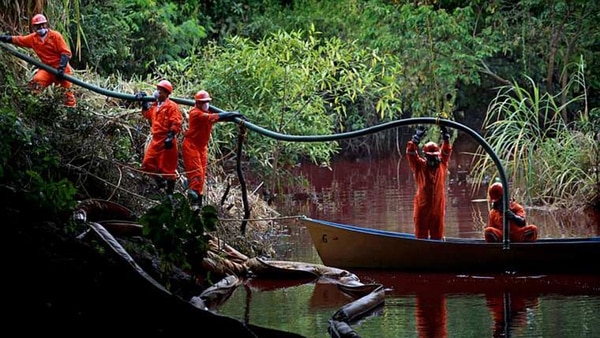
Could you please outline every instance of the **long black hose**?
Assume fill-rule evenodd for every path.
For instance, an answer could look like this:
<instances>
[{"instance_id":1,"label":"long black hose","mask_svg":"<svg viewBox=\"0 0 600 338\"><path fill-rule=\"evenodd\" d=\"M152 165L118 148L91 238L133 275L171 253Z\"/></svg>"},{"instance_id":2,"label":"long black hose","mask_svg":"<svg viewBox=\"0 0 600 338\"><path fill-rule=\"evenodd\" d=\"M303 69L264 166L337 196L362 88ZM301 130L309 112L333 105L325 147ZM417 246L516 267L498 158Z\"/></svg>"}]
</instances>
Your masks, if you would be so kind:
<instances>
[{"instance_id":1,"label":"long black hose","mask_svg":"<svg viewBox=\"0 0 600 338\"><path fill-rule=\"evenodd\" d=\"M246 129L244 125L240 125L240 131L238 135L236 168L240 182L240 187L242 194L242 198L244 206L244 218L241 224L241 231L242 235L245 235L246 229L247 221L250 216L250 210L248 200L246 184L243 174L241 163L242 153L242 148L246 134Z\"/></svg>"},{"instance_id":2,"label":"long black hose","mask_svg":"<svg viewBox=\"0 0 600 338\"><path fill-rule=\"evenodd\" d=\"M433 124L440 125L462 130L476 140L484 149L492 159L498 170L500 178L504 188L503 191L502 211L508 210L509 192L509 187L504 169L500 160L491 147L477 132L466 126L450 120L427 117L418 117L392 121L355 131L335 134L323 135L290 135L278 133L261 127L241 118L234 118L235 122L241 125L241 130L244 127L265 136L284 141L297 142L322 142L353 138L375 133L392 128L396 128L401 126L423 124ZM73 83L90 90L103 95L128 100L136 100L135 95L131 94L126 94L109 90L89 84L65 73L64 78ZM56 75L57 71L53 68L18 51L15 48L4 43L0 43L0 47L17 57ZM503 216L503 248L508 250L510 246L508 220ZM194 100L173 97L170 99L178 103L190 106L194 106ZM211 111L217 113L221 113L226 111L214 106L210 106ZM145 97L141 99L145 101L150 101L155 100L151 97ZM247 202L244 201L245 213L248 214ZM237 161L241 160L239 155ZM245 228L245 223L243 223L243 228ZM238 152L242 151L238 148Z\"/></svg>"}]
</instances>

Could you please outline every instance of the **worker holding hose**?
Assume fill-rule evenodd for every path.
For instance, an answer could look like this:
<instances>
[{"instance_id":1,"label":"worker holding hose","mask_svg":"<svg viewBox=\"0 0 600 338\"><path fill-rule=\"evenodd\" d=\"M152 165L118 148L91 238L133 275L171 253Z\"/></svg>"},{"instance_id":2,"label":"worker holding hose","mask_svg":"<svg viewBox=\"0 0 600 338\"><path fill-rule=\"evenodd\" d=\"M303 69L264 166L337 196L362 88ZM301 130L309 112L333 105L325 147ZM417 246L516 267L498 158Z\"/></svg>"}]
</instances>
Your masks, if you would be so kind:
<instances>
[{"instance_id":1,"label":"worker holding hose","mask_svg":"<svg viewBox=\"0 0 600 338\"><path fill-rule=\"evenodd\" d=\"M420 239L430 239L441 240L444 236L444 223L446 194L445 187L445 183L448 170L448 165L452 151L452 147L449 141L451 136L444 125L440 127L443 141L441 149L436 142L428 142L423 147L423 152L424 156L419 156L419 144L426 132L425 128L419 126L414 135L407 145L406 155L415 180L417 185L417 191L414 200L414 207L413 214L416 237Z\"/></svg>"},{"instance_id":2,"label":"worker holding hose","mask_svg":"<svg viewBox=\"0 0 600 338\"><path fill-rule=\"evenodd\" d=\"M209 109L212 98L206 90L200 90L195 95L195 104L189 113L189 119L188 128L185 134L182 145L182 153L186 174L188 181L188 194L192 208L197 210L201 207L203 200L203 190L206 177L208 158L208 146L212 129L214 124L220 121L233 121L235 117L244 118L242 114L238 112L233 112L211 113Z\"/></svg>"},{"instance_id":3,"label":"worker holding hose","mask_svg":"<svg viewBox=\"0 0 600 338\"><path fill-rule=\"evenodd\" d=\"M38 69L28 85L32 89L34 93L39 93L43 89L52 84L56 84L66 90L64 104L69 107L75 107L76 101L72 89L72 83L68 81L64 78L64 74L72 75L72 70L69 64L72 53L62 35L58 32L49 28L48 22L45 16L41 14L37 14L31 19L31 24L34 32L28 35L20 36L0 35L0 42L11 43L21 47L31 48L43 63L56 69L57 73L56 75L43 69Z\"/></svg>"},{"instance_id":4,"label":"worker holding hose","mask_svg":"<svg viewBox=\"0 0 600 338\"><path fill-rule=\"evenodd\" d=\"M143 99L146 95L144 91L138 92L135 96L136 100L142 100L142 115L151 123L152 140L146 149L142 164L142 170L154 178L157 184L158 190L165 189L166 196L173 196L175 184L177 178L178 154L178 148L177 135L181 130L183 118L177 103L169 99L173 89L172 84L166 80L160 80L156 87L156 101L153 103Z\"/></svg>"}]
</instances>

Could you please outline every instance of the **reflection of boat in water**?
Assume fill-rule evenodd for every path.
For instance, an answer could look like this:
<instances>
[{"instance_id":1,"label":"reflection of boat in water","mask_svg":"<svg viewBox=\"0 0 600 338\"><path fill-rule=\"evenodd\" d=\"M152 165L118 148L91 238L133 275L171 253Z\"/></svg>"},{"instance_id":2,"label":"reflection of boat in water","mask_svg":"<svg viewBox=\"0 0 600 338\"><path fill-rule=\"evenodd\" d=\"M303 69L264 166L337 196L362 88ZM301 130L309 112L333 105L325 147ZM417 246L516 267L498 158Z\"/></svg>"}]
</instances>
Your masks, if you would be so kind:
<instances>
[{"instance_id":1,"label":"reflection of boat in water","mask_svg":"<svg viewBox=\"0 0 600 338\"><path fill-rule=\"evenodd\" d=\"M540 295L547 294L572 295L583 294L600 294L600 275L588 274L485 274L420 273L410 272L359 270L352 270L362 281L375 281L390 289L389 296L400 296L422 292L446 294L484 294L502 292L521 292L525 291L529 294L536 294Z\"/></svg>"},{"instance_id":2,"label":"reflection of boat in water","mask_svg":"<svg viewBox=\"0 0 600 338\"><path fill-rule=\"evenodd\" d=\"M379 271L369 270L351 270L363 284L363 286L380 285L386 290L383 298L374 298L375 294L371 293L371 301L356 302L362 293L354 294L346 290L344 285L334 279L326 278L295 280L257 278L247 282L251 289L269 292L284 289L299 287L312 288L308 305L312 312L331 312L333 318L343 310L351 309L357 313L363 311L369 316L384 316L397 312L393 307L403 304L414 308L414 320L420 335L435 337L448 336L448 324L456 315L456 305L464 303L456 299L479 299L478 305L488 311L489 325L494 337L508 337L524 327L528 314L537 313L542 300L576 296L586 296L600 297L600 276L591 274L468 274L399 272L395 271ZM355 321L348 320L341 323L330 321L331 326L336 328L348 324L346 329L351 330ZM396 304L389 308L387 304ZM362 316L355 316L361 320Z\"/></svg>"},{"instance_id":3,"label":"reflection of boat in water","mask_svg":"<svg viewBox=\"0 0 600 338\"><path fill-rule=\"evenodd\" d=\"M523 294L538 296L551 294L562 295L580 295L600 294L600 275L513 275L505 274L471 275L406 273L383 271L361 270L354 270L362 281L371 281L375 284L382 284L386 289L386 295L393 298L423 294L436 294L442 296L446 296L454 294L468 294L501 295L505 293L518 295ZM345 292L338 284L327 281L317 280L310 301L311 308L333 308L352 300L353 296Z\"/></svg>"},{"instance_id":4,"label":"reflection of boat in water","mask_svg":"<svg viewBox=\"0 0 600 338\"><path fill-rule=\"evenodd\" d=\"M429 337L447 337L448 300L452 298L475 296L483 299L492 319L489 326L493 328L493 337L510 337L512 332L526 325L527 314L537 309L539 297L550 296L600 295L600 275L533 275L493 274L479 275L404 273L398 272L365 270L352 270L363 281L381 283L386 289L385 303L398 303L398 298L414 299L416 325L420 336ZM317 282L310 300L310 306L314 308L324 308L337 307L346 300L351 298L344 294L336 284Z\"/></svg>"}]
</instances>

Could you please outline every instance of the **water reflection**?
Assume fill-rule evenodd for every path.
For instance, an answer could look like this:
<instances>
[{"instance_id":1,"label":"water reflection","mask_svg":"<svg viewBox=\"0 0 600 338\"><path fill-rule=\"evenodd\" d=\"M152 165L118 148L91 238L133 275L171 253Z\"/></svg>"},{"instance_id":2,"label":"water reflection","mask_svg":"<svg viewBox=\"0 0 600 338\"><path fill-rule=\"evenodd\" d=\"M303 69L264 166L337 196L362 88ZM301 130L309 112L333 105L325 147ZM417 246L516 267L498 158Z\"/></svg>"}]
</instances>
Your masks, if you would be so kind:
<instances>
[{"instance_id":1,"label":"water reflection","mask_svg":"<svg viewBox=\"0 0 600 338\"><path fill-rule=\"evenodd\" d=\"M362 281L382 283L387 288L384 306L352 326L361 337L445 337L454 336L531 337L550 336L571 337L594 336L600 332L600 326L595 315L600 308L600 277L585 275L509 275L505 274L469 275L408 273L384 271L355 271ZM220 311L249 323L294 332L310 337L327 337L328 319L341 307L355 299L327 280L308 281L270 280L254 280L250 279L244 288L237 291Z\"/></svg>"},{"instance_id":2,"label":"water reflection","mask_svg":"<svg viewBox=\"0 0 600 338\"><path fill-rule=\"evenodd\" d=\"M600 276L574 275L462 275L406 273L395 271L351 271L364 283L378 283L387 287L384 309L352 326L362 337L532 337L600 337ZM282 215L305 215L310 217L380 229L413 233L412 204L415 188L406 161L397 158L366 162L337 162L331 169L307 165L297 168L296 174L306 177L310 185L306 187L292 187L281 193L276 206ZM237 290L219 312L253 324L297 333L309 337L328 337L329 318L340 308L354 299L340 291L335 284L319 281L254 281ZM480 238L489 213L484 191L472 191L463 170L468 164L458 152L453 158L454 163L463 163L462 169L451 164L447 193L446 236L466 238ZM588 215L566 215L558 211L529 208L528 220L540 228L540 237L586 237L600 234L598 221ZM322 264L307 231L299 222L291 220L281 222L286 234L277 245L278 259Z\"/></svg>"}]
</instances>

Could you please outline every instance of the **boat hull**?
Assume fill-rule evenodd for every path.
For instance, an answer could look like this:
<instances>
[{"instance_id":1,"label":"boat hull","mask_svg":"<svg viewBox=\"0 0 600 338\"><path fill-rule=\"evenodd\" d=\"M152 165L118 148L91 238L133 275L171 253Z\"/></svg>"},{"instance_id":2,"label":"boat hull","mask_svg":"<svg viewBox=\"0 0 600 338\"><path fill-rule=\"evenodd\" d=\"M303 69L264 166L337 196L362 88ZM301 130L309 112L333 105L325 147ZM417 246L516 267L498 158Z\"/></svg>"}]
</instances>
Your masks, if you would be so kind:
<instances>
[{"instance_id":1,"label":"boat hull","mask_svg":"<svg viewBox=\"0 0 600 338\"><path fill-rule=\"evenodd\" d=\"M302 217L300 222L307 227L317 251L324 265L347 269L352 268L375 269L394 269L408 271L453 272L517 272L540 273L573 272L600 273L600 265L598 261L600 254L600 237L557 239L540 239L536 242L510 243L507 248L503 243L487 243L482 239L470 239L448 238L444 241L420 239L411 234L377 230Z\"/></svg>"}]
</instances>

